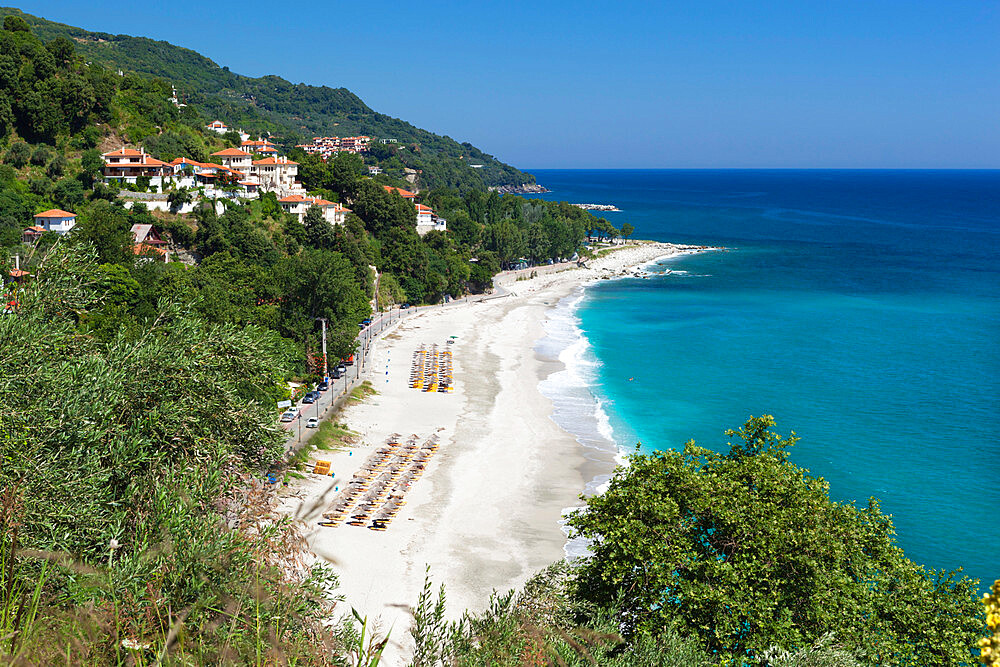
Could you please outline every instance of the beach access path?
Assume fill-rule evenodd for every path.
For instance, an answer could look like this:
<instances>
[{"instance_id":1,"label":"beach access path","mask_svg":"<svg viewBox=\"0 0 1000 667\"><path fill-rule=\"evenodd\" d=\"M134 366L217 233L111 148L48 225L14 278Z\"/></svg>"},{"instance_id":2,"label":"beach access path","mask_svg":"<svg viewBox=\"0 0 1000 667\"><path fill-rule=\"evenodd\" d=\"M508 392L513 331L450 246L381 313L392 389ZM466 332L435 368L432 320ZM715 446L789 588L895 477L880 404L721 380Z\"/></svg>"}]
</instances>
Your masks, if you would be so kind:
<instances>
[{"instance_id":1,"label":"beach access path","mask_svg":"<svg viewBox=\"0 0 1000 667\"><path fill-rule=\"evenodd\" d=\"M502 275L495 279L502 298L461 300L403 318L373 339L361 378L370 380L378 393L364 402L347 405L336 419L360 434L363 442L347 451L322 455L332 462L333 477L311 476L299 484L300 501L291 511L307 523L309 543L315 555L331 563L339 576L345 614L353 607L391 634L383 665L405 665L412 651L409 634L411 606L416 603L428 565L435 585L446 584L449 617L456 618L465 610L481 611L488 605L491 592L519 587L538 571L563 557L566 539L559 522L566 508L581 505L578 497L589 480L614 468L613 454L597 461L551 419L552 405L538 390L539 381L562 368L562 363L540 359L535 350L548 311L585 282L620 275L622 270L691 248L657 243L632 243L589 263L589 268L540 267L539 276L528 280L517 274ZM423 475L406 495L407 503L383 533L356 526L318 527L322 512L371 452L393 434L440 437L440 447ZM409 387L412 354L421 346L434 344L453 351L454 393L427 393Z\"/></svg>"}]
</instances>

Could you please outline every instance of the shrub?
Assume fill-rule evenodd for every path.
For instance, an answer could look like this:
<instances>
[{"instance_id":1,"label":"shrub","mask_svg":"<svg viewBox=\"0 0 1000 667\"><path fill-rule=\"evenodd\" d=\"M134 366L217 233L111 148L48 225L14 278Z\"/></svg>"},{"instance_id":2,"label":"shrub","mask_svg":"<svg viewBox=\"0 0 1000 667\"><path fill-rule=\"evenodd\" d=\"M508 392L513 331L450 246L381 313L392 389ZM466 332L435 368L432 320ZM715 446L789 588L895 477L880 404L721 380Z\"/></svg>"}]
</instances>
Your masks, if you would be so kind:
<instances>
[{"instance_id":1,"label":"shrub","mask_svg":"<svg viewBox=\"0 0 1000 667\"><path fill-rule=\"evenodd\" d=\"M31 156L31 150L27 143L22 141L17 141L10 146L5 157L5 162L16 168L24 167L28 162Z\"/></svg>"},{"instance_id":2,"label":"shrub","mask_svg":"<svg viewBox=\"0 0 1000 667\"><path fill-rule=\"evenodd\" d=\"M54 179L62 176L65 172L67 165L67 161L65 157L61 155L58 155L49 162L46 172L49 177Z\"/></svg>"},{"instance_id":3,"label":"shrub","mask_svg":"<svg viewBox=\"0 0 1000 667\"><path fill-rule=\"evenodd\" d=\"M44 166L52 158L53 154L52 150L45 144L39 144L34 150L31 155L30 162L36 166Z\"/></svg>"}]
</instances>

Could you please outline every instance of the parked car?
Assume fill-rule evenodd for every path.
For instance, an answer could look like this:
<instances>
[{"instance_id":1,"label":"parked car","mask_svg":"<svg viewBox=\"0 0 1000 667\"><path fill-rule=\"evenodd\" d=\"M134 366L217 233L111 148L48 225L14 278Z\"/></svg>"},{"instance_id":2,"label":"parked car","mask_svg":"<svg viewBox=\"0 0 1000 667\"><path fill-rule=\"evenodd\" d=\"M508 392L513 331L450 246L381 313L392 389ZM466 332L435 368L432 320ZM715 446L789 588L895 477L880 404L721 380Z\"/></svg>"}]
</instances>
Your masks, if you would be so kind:
<instances>
[{"instance_id":1,"label":"parked car","mask_svg":"<svg viewBox=\"0 0 1000 667\"><path fill-rule=\"evenodd\" d=\"M315 397L310 393L304 396L302 400L303 404L311 404L315 403Z\"/></svg>"},{"instance_id":2,"label":"parked car","mask_svg":"<svg viewBox=\"0 0 1000 667\"><path fill-rule=\"evenodd\" d=\"M336 380L342 378L344 374L339 368L337 368L332 371L331 376L334 380Z\"/></svg>"},{"instance_id":3,"label":"parked car","mask_svg":"<svg viewBox=\"0 0 1000 667\"><path fill-rule=\"evenodd\" d=\"M280 422L289 422L293 421L296 417L296 413L290 412L286 412L280 416Z\"/></svg>"},{"instance_id":4,"label":"parked car","mask_svg":"<svg viewBox=\"0 0 1000 667\"><path fill-rule=\"evenodd\" d=\"M297 414L298 413L300 409L298 406L292 405L291 407L287 408L286 412L289 413L293 414Z\"/></svg>"},{"instance_id":5,"label":"parked car","mask_svg":"<svg viewBox=\"0 0 1000 667\"><path fill-rule=\"evenodd\" d=\"M410 304L409 303L405 303L400 306L401 309L406 309L410 308Z\"/></svg>"},{"instance_id":6,"label":"parked car","mask_svg":"<svg viewBox=\"0 0 1000 667\"><path fill-rule=\"evenodd\" d=\"M337 367L336 371L340 372L341 374L342 375L347 373L347 369L345 365L341 365Z\"/></svg>"},{"instance_id":7,"label":"parked car","mask_svg":"<svg viewBox=\"0 0 1000 667\"><path fill-rule=\"evenodd\" d=\"M318 428L319 422L320 421L316 418L309 418L306 423L306 428Z\"/></svg>"},{"instance_id":8,"label":"parked car","mask_svg":"<svg viewBox=\"0 0 1000 667\"><path fill-rule=\"evenodd\" d=\"M372 319L371 318L367 318L361 323L366 326L367 326L371 325L372 321Z\"/></svg>"},{"instance_id":9,"label":"parked car","mask_svg":"<svg viewBox=\"0 0 1000 667\"><path fill-rule=\"evenodd\" d=\"M329 389L329 385L328 382L325 381L321 382L317 385L317 391L321 392L325 392Z\"/></svg>"}]
</instances>

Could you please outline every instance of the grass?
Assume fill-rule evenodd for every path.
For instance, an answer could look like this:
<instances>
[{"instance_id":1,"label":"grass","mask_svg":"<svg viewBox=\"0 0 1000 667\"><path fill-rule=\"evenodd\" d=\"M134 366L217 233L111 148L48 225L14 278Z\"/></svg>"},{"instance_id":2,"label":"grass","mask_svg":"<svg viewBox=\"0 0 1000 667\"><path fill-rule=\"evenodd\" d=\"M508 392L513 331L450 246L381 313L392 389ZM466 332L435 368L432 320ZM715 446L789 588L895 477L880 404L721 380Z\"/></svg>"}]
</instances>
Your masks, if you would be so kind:
<instances>
[{"instance_id":1,"label":"grass","mask_svg":"<svg viewBox=\"0 0 1000 667\"><path fill-rule=\"evenodd\" d=\"M347 401L348 404L354 404L359 403L372 396L378 393L371 383L372 382L366 380L352 391Z\"/></svg>"},{"instance_id":2,"label":"grass","mask_svg":"<svg viewBox=\"0 0 1000 667\"><path fill-rule=\"evenodd\" d=\"M344 424L338 424L331 421L323 421L307 443L293 454L289 460L286 478L293 477L299 479L305 478L300 472L308 469L307 462L315 456L319 451L341 451L357 442L359 434L351 430Z\"/></svg>"}]
</instances>

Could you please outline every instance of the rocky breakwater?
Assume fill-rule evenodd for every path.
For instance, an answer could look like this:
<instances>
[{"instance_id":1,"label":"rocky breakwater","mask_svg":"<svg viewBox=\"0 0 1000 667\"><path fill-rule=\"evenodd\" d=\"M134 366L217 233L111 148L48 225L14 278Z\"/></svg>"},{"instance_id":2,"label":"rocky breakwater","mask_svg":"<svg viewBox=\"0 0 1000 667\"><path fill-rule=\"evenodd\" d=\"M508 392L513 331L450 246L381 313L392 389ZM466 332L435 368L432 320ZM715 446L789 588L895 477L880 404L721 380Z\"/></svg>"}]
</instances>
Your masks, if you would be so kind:
<instances>
[{"instance_id":1,"label":"rocky breakwater","mask_svg":"<svg viewBox=\"0 0 1000 667\"><path fill-rule=\"evenodd\" d=\"M500 194L538 194L551 192L550 190L538 184L524 184L520 185L513 185L490 186L488 190L497 192Z\"/></svg>"}]
</instances>

